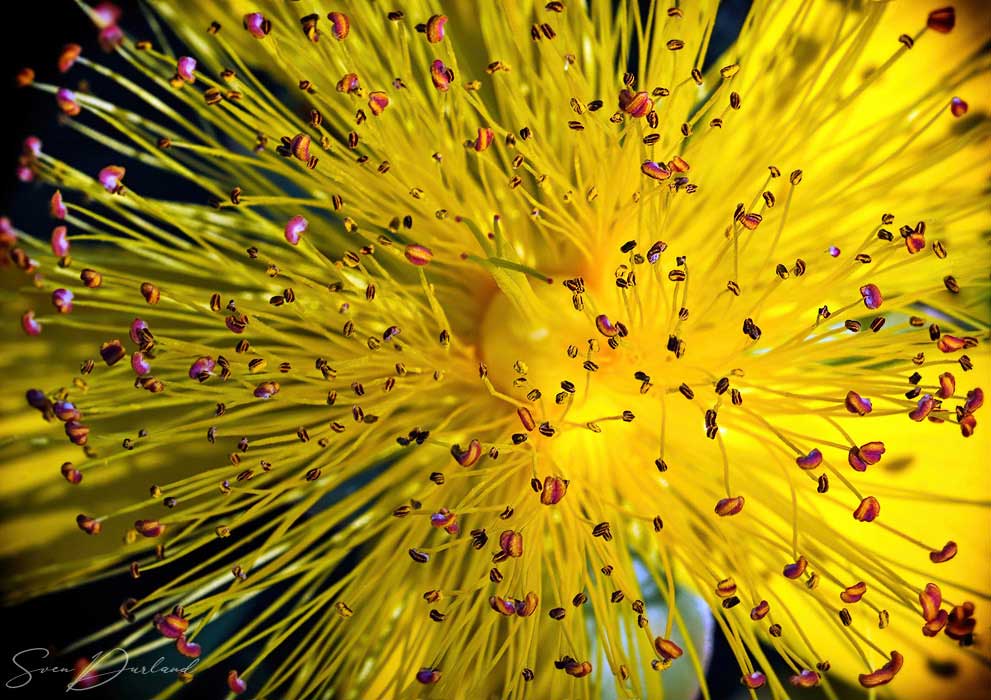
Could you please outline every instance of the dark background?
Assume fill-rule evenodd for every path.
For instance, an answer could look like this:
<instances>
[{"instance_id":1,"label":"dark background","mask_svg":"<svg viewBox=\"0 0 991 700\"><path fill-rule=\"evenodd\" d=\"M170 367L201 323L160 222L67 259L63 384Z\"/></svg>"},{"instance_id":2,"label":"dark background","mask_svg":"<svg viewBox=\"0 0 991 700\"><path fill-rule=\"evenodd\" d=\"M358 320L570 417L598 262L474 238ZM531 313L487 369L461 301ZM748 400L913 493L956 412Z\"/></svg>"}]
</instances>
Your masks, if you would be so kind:
<instances>
[{"instance_id":1,"label":"dark background","mask_svg":"<svg viewBox=\"0 0 991 700\"><path fill-rule=\"evenodd\" d=\"M24 66L32 67L41 81L74 87L79 78L59 75L55 64L61 47L70 42L81 44L84 55L114 68L125 66L124 62L100 50L93 25L72 0L22 0L3 4L4 41L0 42L0 104L4 104L4 126L0 140L0 215L9 215L17 227L31 235L46 237L51 225L47 210L48 186L19 183L14 172L25 136L36 135L47 145L57 143L55 150L83 172L95 172L106 164L98 149L87 148L84 140L58 125L58 111L53 96L30 89L16 89L13 76ZM124 598L135 594L135 585L154 587L154 581L134 582L127 573L103 582L45 596L1 611L6 632L0 644L0 695L24 698L65 697L66 674L36 675L28 687L10 691L2 685L19 672L7 659L22 648L47 647L57 653L42 661L39 654L24 661L31 669L43 665L71 666L73 658L58 657L57 649L118 619L117 607ZM86 700L123 697L144 700L173 675L127 678L126 674L106 686L87 691ZM718 637L709 680L713 698L729 698L739 690L737 665L724 641ZM733 41L749 7L749 0L728 0L721 6L709 58L717 56ZM232 662L198 675L197 681L180 694L181 698L222 697L227 667L236 667ZM116 0L123 11L121 25L140 35L144 24L137 0ZM167 661L173 666L177 655L167 648Z\"/></svg>"},{"instance_id":2,"label":"dark background","mask_svg":"<svg viewBox=\"0 0 991 700\"><path fill-rule=\"evenodd\" d=\"M0 102L4 107L2 136L0 142L0 215L8 215L19 229L46 238L51 227L47 211L47 199L51 190L38 185L20 183L16 177L15 168L25 137L37 135L45 144L68 141L83 145L83 141L58 125L58 108L52 95L28 88L19 90L14 81L15 74L26 65L33 68L39 81L74 87L79 79L70 72L66 77L60 74L56 66L60 50L66 43L77 43L83 47L83 55L113 67L124 66L124 62L112 54L106 54L100 49L95 27L73 0L28 0L2 3L5 31L0 46ZM103 166L97 150L75 147L67 155L74 165L87 172L94 172ZM138 0L117 0L116 4L123 9L121 24L134 31L140 31L143 23Z\"/></svg>"}]
</instances>

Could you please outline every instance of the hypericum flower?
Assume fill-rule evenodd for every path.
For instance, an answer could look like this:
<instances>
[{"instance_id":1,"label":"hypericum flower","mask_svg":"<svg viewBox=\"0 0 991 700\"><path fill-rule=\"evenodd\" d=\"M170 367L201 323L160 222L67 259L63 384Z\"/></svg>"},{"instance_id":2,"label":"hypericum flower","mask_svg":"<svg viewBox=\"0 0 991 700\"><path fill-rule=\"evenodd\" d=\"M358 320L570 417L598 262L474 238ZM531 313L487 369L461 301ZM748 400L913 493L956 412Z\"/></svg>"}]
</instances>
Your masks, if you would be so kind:
<instances>
[{"instance_id":1,"label":"hypericum flower","mask_svg":"<svg viewBox=\"0 0 991 700\"><path fill-rule=\"evenodd\" d=\"M11 424L4 467L30 474L32 511L6 537L44 563L6 581L11 599L82 583L126 563L142 584L120 607L128 648L174 646L176 656L199 659L164 695L215 667L221 680L197 693L286 698L573 698L689 696L706 682L709 640L689 623L702 600L740 667L714 669L780 699L829 684L891 685L902 699L986 684L988 572L987 431L979 431L988 334L987 61L951 7L888 16L888 3L755 2L735 44L706 61L716 10L690 3L582 2L454 2L384 11L380 3L341 0L317 14L278 0L261 0L235 16L228 2L160 3L156 9L183 43L182 56L126 34L109 2L89 10L104 43L133 67L123 76L67 46L59 69L99 75L100 95L20 74L19 83L54 95L62 122L88 136L106 167L82 173L34 139L19 160L19 175L44 185L37 206L59 222L47 241L4 225L0 260L28 277L16 304L4 301L3 367L48 425ZM82 362L77 376L51 376L58 361ZM85 552L56 523L84 532ZM174 182L170 197L153 196L161 179ZM222 635L200 635L227 615Z\"/></svg>"}]
</instances>

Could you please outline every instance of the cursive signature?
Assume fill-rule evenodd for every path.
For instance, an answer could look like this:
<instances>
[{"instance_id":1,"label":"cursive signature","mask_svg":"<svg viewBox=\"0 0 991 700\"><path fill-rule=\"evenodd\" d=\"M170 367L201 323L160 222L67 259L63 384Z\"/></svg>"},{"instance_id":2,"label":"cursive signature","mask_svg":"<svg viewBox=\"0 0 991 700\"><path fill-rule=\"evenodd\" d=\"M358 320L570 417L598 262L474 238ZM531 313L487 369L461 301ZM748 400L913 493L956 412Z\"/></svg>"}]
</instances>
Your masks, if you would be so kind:
<instances>
[{"instance_id":1,"label":"cursive signature","mask_svg":"<svg viewBox=\"0 0 991 700\"><path fill-rule=\"evenodd\" d=\"M10 689L23 688L32 682L36 675L55 674L73 674L72 680L66 685L66 692L87 690L107 684L124 673L139 675L189 673L198 662L198 658L181 667L166 666L164 657L159 657L150 666L144 665L139 666L131 665L128 653L122 648L118 647L110 650L97 652L86 665L79 664L74 668L54 665L50 666L29 664L32 656L43 660L48 658L50 654L49 650L44 648L32 648L19 651L12 656L11 662L21 672L6 681L5 686Z\"/></svg>"}]
</instances>

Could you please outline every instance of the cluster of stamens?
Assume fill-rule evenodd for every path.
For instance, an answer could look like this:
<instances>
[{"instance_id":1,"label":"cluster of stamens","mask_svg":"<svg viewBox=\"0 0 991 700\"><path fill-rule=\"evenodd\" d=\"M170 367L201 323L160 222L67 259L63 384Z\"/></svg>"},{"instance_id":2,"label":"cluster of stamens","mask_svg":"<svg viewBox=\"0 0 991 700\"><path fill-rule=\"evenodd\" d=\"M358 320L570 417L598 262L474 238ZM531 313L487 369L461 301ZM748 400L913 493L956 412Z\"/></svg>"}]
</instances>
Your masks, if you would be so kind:
<instances>
[{"instance_id":1,"label":"cluster of stamens","mask_svg":"<svg viewBox=\"0 0 991 700\"><path fill-rule=\"evenodd\" d=\"M124 529L131 576L144 577L220 538L226 547L144 598L122 603L125 621L150 620L154 639L209 669L264 639L284 639L302 629L307 646L327 650L317 673L295 649L258 693L342 688L341 697L433 686L489 691L479 660L507 671L495 695L520 697L534 682L588 696L605 683L600 658L627 694L658 686L657 672L700 656L676 602L683 584L706 601L740 665L744 687L786 693L770 672L772 648L799 689L826 683L831 663L816 651L816 636L842 635L859 660L865 689L891 682L905 659L874 639L897 616L922 615L922 635L974 644L975 604L943 600L940 586L913 573L918 565L947 563L959 553L956 541L887 522L870 478L908 446L882 441L867 418L886 416L973 436L984 391L963 381L988 334L954 315L978 266L937 217L893 230L897 218L864 194L871 217L845 222L853 234L822 225L816 209L833 184L765 161L811 165L791 131L720 173L723 138L746 124L747 55L718 69L685 63L689 20L677 6L628 27L645 55L634 73L581 49L582 36L608 57L626 38L586 30L578 3L549 2L517 33L484 2L478 12L494 27L487 60L477 66L452 45L448 16L375 15L372 6L292 18L292 8L246 14L236 39L218 21L209 26L209 56L174 58L124 36L106 3L92 10L104 40L182 108L65 47L58 61L63 74L79 63L150 102L150 115L126 114L95 96L19 76L20 83L51 93L70 126L89 115L118 133L104 140L209 193L208 207L143 197L137 172L112 162L93 177L72 169L29 138L18 168L22 180L52 183L50 248L3 225L0 251L51 303L22 311L21 328L42 341L46 324L72 326L83 312L100 316L71 350L85 352L71 388L28 391L27 401L82 451L58 469L67 483L85 490L85 475L143 455L179 462L171 482L151 485L147 500L75 520L85 534ZM211 651L193 640L220 610L234 610L271 585L280 600ZM865 527L910 544L922 560L900 564L873 550ZM277 101L257 71L269 59L299 89L289 106ZM278 644L273 642L226 678L235 695ZM554 72L528 74L512 44L526 38ZM377 635L394 629L422 640L402 661ZM932 119L966 116L966 102L934 92ZM818 129L847 114L859 93L816 115ZM948 33L956 17L949 7L929 14L927 30ZM107 565L101 561L62 572L57 583L75 582ZM370 53L387 38L403 48L397 59ZM799 622L788 603L799 595L814 617ZM913 47L925 31L900 40L895 59ZM512 97L522 84L537 105ZM193 109L210 131L185 118ZM225 65L215 78L198 68Z\"/></svg>"}]
</instances>

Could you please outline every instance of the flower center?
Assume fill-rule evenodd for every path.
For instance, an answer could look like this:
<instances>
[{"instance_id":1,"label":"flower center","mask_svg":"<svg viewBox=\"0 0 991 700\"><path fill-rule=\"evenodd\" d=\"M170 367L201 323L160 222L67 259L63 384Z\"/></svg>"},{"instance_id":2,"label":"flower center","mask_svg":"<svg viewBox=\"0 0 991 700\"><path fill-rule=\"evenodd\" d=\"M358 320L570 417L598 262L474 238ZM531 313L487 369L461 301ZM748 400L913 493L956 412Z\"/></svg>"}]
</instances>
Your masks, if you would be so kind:
<instances>
[{"instance_id":1,"label":"flower center","mask_svg":"<svg viewBox=\"0 0 991 700\"><path fill-rule=\"evenodd\" d=\"M494 388L526 407L537 426L536 447L570 475L602 476L594 466L637 443L647 452L639 466L666 469L664 463L689 463L702 450L723 454L714 441L725 431L717 415L737 400L736 380L750 373L758 357L749 351L755 341L742 332L726 337L733 294L697 293L697 304L708 311L703 319L693 318L685 310L684 281L675 286L674 298L662 281L673 260L664 265L613 257L604 254L597 259L597 268L583 268L580 276L555 275L554 284L533 284L531 298L517 301L501 291L490 300L481 327L480 350ZM674 271L686 269L680 261Z\"/></svg>"},{"instance_id":2,"label":"flower center","mask_svg":"<svg viewBox=\"0 0 991 700\"><path fill-rule=\"evenodd\" d=\"M481 350L491 380L497 389L513 397L535 403L534 414L539 413L556 428L565 427L558 424L565 416L569 424L617 417L632 406L642 384L635 376L641 362L646 362L648 353L654 356L653 365L665 354L663 342L644 344L642 337L615 338L616 348L610 347L610 339L596 328L597 309L591 308L590 299L606 299L612 293L608 286L611 280L585 277L580 310L575 305L572 292L560 282L567 276L557 275L553 284L533 284L532 305L525 311L503 292L494 295L485 312L481 330Z\"/></svg>"}]
</instances>

